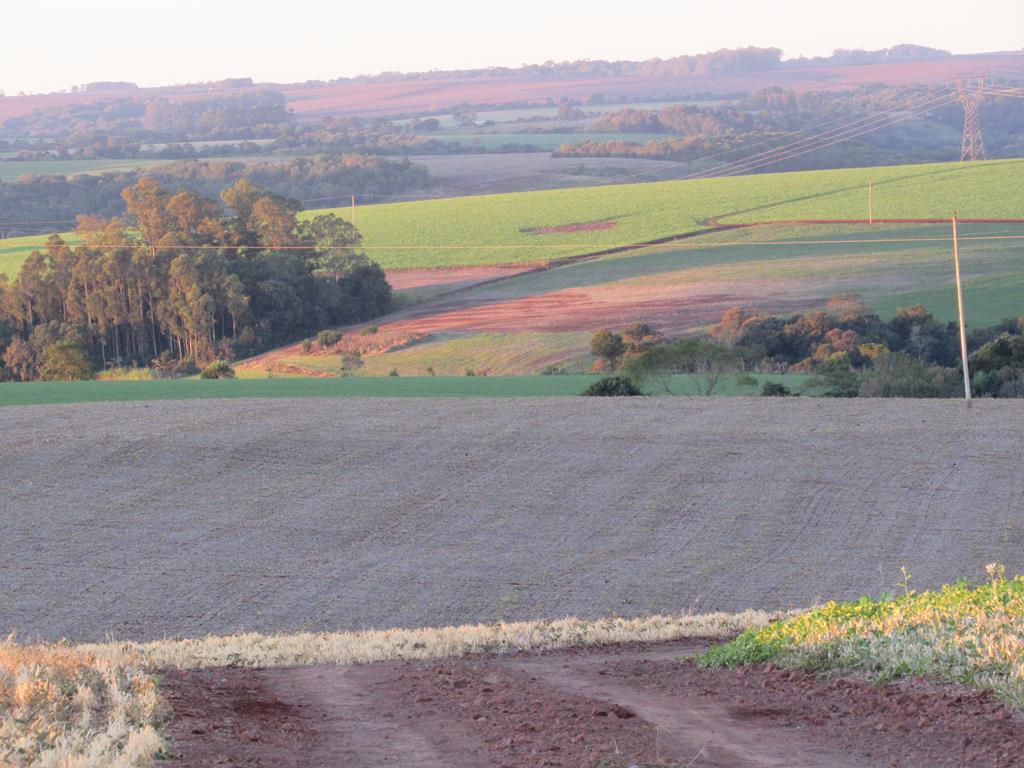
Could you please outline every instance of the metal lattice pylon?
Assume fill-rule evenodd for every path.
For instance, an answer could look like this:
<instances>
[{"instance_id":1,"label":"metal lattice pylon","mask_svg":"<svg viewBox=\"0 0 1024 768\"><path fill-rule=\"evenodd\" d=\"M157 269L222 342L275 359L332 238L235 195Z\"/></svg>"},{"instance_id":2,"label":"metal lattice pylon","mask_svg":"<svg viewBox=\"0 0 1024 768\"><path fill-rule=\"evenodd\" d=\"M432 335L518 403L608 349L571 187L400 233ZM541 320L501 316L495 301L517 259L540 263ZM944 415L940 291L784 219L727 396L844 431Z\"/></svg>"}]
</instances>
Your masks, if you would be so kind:
<instances>
[{"instance_id":1,"label":"metal lattice pylon","mask_svg":"<svg viewBox=\"0 0 1024 768\"><path fill-rule=\"evenodd\" d=\"M983 138L979 114L979 106L984 94L984 79L979 79L975 88L972 80L957 80L956 86L959 99L964 111L964 127L962 143L961 161L987 159Z\"/></svg>"}]
</instances>

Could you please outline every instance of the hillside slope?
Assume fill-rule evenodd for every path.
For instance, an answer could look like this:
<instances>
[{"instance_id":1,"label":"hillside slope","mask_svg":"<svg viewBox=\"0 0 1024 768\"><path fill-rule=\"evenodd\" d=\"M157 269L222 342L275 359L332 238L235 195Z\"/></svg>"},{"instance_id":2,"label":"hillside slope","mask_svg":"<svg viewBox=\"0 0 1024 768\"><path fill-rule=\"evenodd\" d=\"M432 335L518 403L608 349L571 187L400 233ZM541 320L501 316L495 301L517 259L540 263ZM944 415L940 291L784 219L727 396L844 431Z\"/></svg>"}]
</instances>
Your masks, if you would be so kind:
<instances>
[{"instance_id":1,"label":"hillside slope","mask_svg":"<svg viewBox=\"0 0 1024 768\"><path fill-rule=\"evenodd\" d=\"M980 401L969 411L956 401L646 399L628 402L579 398L555 400L280 400L19 407L0 409L0 427L8 449L0 453L0 494L5 500L5 527L0 546L0 632L17 631L19 638L147 638L256 630L365 628L549 617L790 606L892 590L906 565L918 590L982 573L986 562L1002 561L1011 573L1024 570L1024 486L1018 466L1024 411L1020 401Z\"/></svg>"},{"instance_id":2,"label":"hillside slope","mask_svg":"<svg viewBox=\"0 0 1024 768\"><path fill-rule=\"evenodd\" d=\"M872 181L874 218L946 218L957 212L964 218L1024 218L1024 159L965 164L950 163L771 174L604 186L458 198L369 206L357 209L356 220L369 256L387 269L451 267L488 264L535 263L707 229L710 219L729 224L784 220L868 219L868 183ZM328 211L350 219L350 208L337 208ZM302 215L312 217L325 211L310 211Z\"/></svg>"}]
</instances>

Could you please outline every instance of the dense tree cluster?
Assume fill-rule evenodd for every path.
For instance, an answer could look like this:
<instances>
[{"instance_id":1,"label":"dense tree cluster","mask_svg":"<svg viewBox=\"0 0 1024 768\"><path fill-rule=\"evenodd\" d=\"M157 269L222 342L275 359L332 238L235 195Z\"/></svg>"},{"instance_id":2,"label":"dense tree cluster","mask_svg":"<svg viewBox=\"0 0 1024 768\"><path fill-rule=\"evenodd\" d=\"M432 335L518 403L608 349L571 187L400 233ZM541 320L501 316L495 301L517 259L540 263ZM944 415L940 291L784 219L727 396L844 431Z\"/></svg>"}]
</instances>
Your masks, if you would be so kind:
<instances>
[{"instance_id":1,"label":"dense tree cluster","mask_svg":"<svg viewBox=\"0 0 1024 768\"><path fill-rule=\"evenodd\" d=\"M657 111L630 107L602 117L588 126L593 132L665 134L643 142L620 140L597 141L589 139L559 147L555 154L562 157L627 157L689 161L713 154L717 164L745 158L753 144L763 149L791 144L799 132L812 136L822 127L879 115L907 115L907 104L934 104L935 92L921 87L893 88L872 85L849 92L794 91L776 87L763 89L736 102L715 106L675 106ZM904 119L855 139L765 165L764 171L947 160L959 158L963 113L958 105L951 103L910 119ZM992 157L1018 156L1024 148L1024 101L992 95L981 104L987 149Z\"/></svg>"},{"instance_id":2,"label":"dense tree cluster","mask_svg":"<svg viewBox=\"0 0 1024 768\"><path fill-rule=\"evenodd\" d=\"M250 90L241 92L171 100L161 97L147 99L131 98L116 98L37 109L27 116L9 118L0 125L0 137L58 137L64 139L69 147L93 143L96 131L138 141L155 141L184 139L226 139L268 137L276 136L283 125L294 122L283 93L269 90Z\"/></svg>"},{"instance_id":3,"label":"dense tree cluster","mask_svg":"<svg viewBox=\"0 0 1024 768\"><path fill-rule=\"evenodd\" d=\"M297 202L262 190L244 179L223 191L221 198L231 215L217 202L190 191L170 192L153 179L145 177L123 191L128 218L80 217L76 234L83 242L73 247L54 234L43 252L32 253L14 282L0 285L0 354L5 378L86 378L93 367L138 365L195 370L195 365L249 353L308 334L327 326L367 319L387 311L391 294L382 271L359 250L360 235L350 223L329 215L299 222Z\"/></svg>"},{"instance_id":4,"label":"dense tree cluster","mask_svg":"<svg viewBox=\"0 0 1024 768\"><path fill-rule=\"evenodd\" d=\"M731 308L705 337L666 339L648 326L638 326L648 330L647 343L629 348L630 329L620 334L603 328L593 335L591 352L597 357L596 371L623 371L637 382L653 382L672 393L675 374L689 373L704 394L711 394L724 374L744 372L810 374L808 390L835 397L955 397L963 394L957 325L938 321L922 306L900 309L891 320L882 320L854 296L842 295L832 298L825 309L781 317ZM981 397L1024 397L1024 317L968 333L973 395ZM766 386L764 395L791 394L784 386Z\"/></svg>"}]
</instances>

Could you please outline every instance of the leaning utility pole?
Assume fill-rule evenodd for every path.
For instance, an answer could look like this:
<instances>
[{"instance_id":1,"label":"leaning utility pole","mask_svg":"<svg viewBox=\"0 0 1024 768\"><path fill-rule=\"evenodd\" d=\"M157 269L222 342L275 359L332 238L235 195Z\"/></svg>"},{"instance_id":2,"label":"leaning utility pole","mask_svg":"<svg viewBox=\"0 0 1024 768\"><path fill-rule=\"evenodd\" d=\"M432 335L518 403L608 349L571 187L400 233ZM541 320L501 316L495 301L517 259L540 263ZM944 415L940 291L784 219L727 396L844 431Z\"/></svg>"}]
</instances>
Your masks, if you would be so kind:
<instances>
[{"instance_id":1,"label":"leaning utility pole","mask_svg":"<svg viewBox=\"0 0 1024 768\"><path fill-rule=\"evenodd\" d=\"M958 314L962 363L965 395L965 399L970 403L971 397L970 375L968 365L967 344L964 307L959 257L958 238L958 223L957 214L954 213L952 219L954 255L958 310Z\"/></svg>"},{"instance_id":2,"label":"leaning utility pole","mask_svg":"<svg viewBox=\"0 0 1024 768\"><path fill-rule=\"evenodd\" d=\"M961 162L968 160L973 161L986 158L986 152L983 139L979 114L979 106L984 94L984 78L978 78L976 91L972 79L961 79L956 81L956 87L960 103L964 111L964 128L962 142Z\"/></svg>"}]
</instances>

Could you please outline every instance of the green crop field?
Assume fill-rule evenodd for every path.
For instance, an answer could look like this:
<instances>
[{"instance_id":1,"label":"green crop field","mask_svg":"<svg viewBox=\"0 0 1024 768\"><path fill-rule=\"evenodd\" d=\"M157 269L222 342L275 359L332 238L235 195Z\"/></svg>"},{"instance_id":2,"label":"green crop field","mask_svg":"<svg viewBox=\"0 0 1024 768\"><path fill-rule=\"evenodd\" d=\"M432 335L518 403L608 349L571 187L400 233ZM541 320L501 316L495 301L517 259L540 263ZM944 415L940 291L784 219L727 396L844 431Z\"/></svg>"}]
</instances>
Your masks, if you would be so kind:
<instances>
[{"instance_id":1,"label":"green crop field","mask_svg":"<svg viewBox=\"0 0 1024 768\"><path fill-rule=\"evenodd\" d=\"M709 219L720 217L727 223L785 219L867 218L867 182L874 185L874 215L879 218L942 218L958 211L962 217L1024 218L1024 159L968 164L941 164L758 175L726 178L619 185L434 200L363 207L357 210L357 222L369 255L386 268L416 268L544 261L701 230ZM538 233L538 229L608 221L603 230ZM348 219L349 208L325 209ZM303 215L312 216L325 211L309 211Z\"/></svg>"},{"instance_id":2,"label":"green crop field","mask_svg":"<svg viewBox=\"0 0 1024 768\"><path fill-rule=\"evenodd\" d=\"M4 239L0 240L0 275L6 275L10 278L16 276L25 260L32 251L42 249L45 245L48 236L41 235ZM72 243L77 242L76 238L65 233L65 239Z\"/></svg>"},{"instance_id":3,"label":"green crop field","mask_svg":"<svg viewBox=\"0 0 1024 768\"><path fill-rule=\"evenodd\" d=\"M605 325L620 327L632 322L650 322L668 335L700 331L733 306L774 314L824 307L829 297L842 293L857 293L883 317L891 317L898 308L922 304L944 322L957 319L949 228L938 225L879 225L867 239L856 225L800 226L778 225L709 234L677 244L619 253L471 287L453 296L443 296L377 321L384 332L427 334L421 341L401 349L365 355L361 375L384 375L394 368L402 374L462 374L466 369L498 375L536 373L553 364L571 372L588 371L593 360L589 353L589 334ZM963 226L962 256L967 323L972 329L1024 314L1024 226L968 224ZM303 354L296 346L277 362L313 373L337 373L341 364L338 355Z\"/></svg>"},{"instance_id":4,"label":"green crop field","mask_svg":"<svg viewBox=\"0 0 1024 768\"><path fill-rule=\"evenodd\" d=\"M546 376L355 377L330 379L290 378L215 380L187 379L144 381L37 382L0 384L0 406L119 401L180 400L216 398L398 397L536 397L575 396L600 377L594 374ZM716 394L729 395L752 394L757 388L740 386L734 378L724 382ZM769 379L796 386L806 377L789 375L757 376L759 381ZM685 393L688 383L686 377L677 377L678 388Z\"/></svg>"},{"instance_id":5,"label":"green crop field","mask_svg":"<svg viewBox=\"0 0 1024 768\"><path fill-rule=\"evenodd\" d=\"M365 206L357 210L357 225L364 236L364 245L371 257L387 269L541 262L705 229L708 219L719 218L726 222L752 222L777 219L867 218L867 181L874 184L874 213L878 218L944 217L957 210L962 217L1024 218L1024 159L965 164L942 164L777 174L566 189ZM0 250L0 271L12 274L31 248L19 252L6 244ZM587 231L540 232L536 230L588 223L601 228ZM304 217L330 212L349 219L350 208L309 210Z\"/></svg>"}]
</instances>

